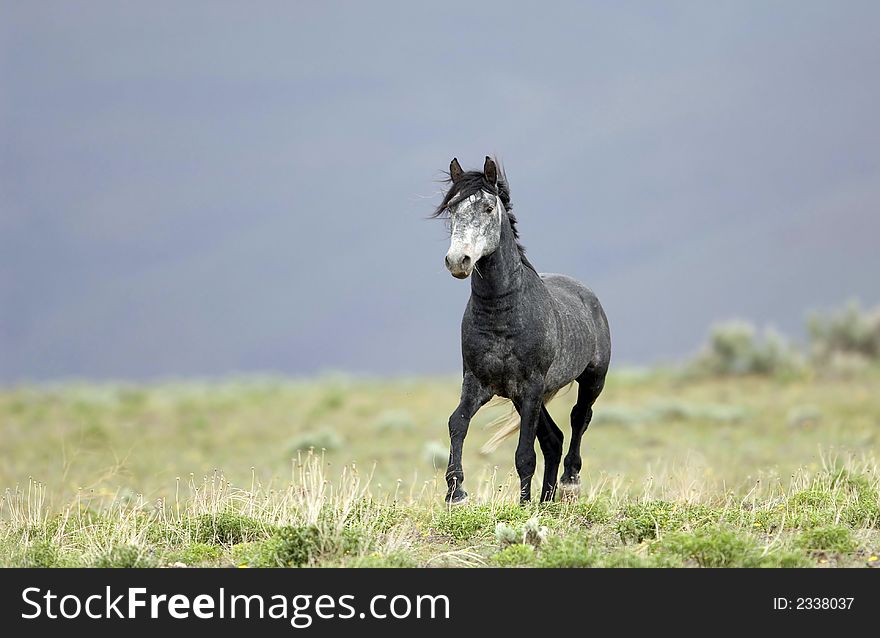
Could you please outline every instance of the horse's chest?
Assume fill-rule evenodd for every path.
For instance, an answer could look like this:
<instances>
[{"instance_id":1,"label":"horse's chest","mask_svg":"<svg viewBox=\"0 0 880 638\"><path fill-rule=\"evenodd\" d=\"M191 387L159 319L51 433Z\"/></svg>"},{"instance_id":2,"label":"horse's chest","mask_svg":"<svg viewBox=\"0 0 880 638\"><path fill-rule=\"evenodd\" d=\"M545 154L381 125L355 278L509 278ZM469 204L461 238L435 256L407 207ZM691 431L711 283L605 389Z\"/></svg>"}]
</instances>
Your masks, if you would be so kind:
<instances>
[{"instance_id":1,"label":"horse's chest","mask_svg":"<svg viewBox=\"0 0 880 638\"><path fill-rule=\"evenodd\" d=\"M465 349L468 367L482 383L491 389L494 394L509 398L516 395L519 385L527 376L526 358L513 341L506 339L484 339Z\"/></svg>"}]
</instances>

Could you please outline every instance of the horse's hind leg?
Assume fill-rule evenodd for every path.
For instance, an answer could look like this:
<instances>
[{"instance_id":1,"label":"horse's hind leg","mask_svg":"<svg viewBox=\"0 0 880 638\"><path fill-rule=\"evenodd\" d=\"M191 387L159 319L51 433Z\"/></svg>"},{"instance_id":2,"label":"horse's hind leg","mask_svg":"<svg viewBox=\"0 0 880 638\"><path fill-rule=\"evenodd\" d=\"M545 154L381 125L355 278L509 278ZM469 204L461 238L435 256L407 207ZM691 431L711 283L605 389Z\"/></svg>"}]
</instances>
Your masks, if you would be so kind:
<instances>
[{"instance_id":1,"label":"horse's hind leg","mask_svg":"<svg viewBox=\"0 0 880 638\"><path fill-rule=\"evenodd\" d=\"M541 418L537 432L537 436L544 458L544 476L541 497L541 501L552 501L556 488L559 465L562 457L563 439L563 433L555 423L547 410L546 406L541 407Z\"/></svg>"},{"instance_id":2,"label":"horse's hind leg","mask_svg":"<svg viewBox=\"0 0 880 638\"><path fill-rule=\"evenodd\" d=\"M590 423L592 416L592 406L604 387L605 375L605 370L599 371L588 367L577 379L578 383L578 398L571 412L571 420L572 436L568 453L564 460L564 469L561 484L562 490L576 493L580 480L579 475L582 465L582 460L580 451L582 438Z\"/></svg>"}]
</instances>

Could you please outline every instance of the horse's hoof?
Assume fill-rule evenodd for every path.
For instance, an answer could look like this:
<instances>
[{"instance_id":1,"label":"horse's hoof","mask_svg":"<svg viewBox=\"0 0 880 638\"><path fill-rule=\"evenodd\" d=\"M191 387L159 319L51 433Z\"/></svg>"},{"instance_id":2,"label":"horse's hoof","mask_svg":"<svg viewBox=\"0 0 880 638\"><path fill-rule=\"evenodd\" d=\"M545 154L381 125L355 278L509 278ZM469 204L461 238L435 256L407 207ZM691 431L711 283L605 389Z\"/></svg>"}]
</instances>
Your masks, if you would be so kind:
<instances>
[{"instance_id":1,"label":"horse's hoof","mask_svg":"<svg viewBox=\"0 0 880 638\"><path fill-rule=\"evenodd\" d=\"M450 506L458 506L466 504L468 500L468 495L464 490L460 490L451 496L447 496L446 503Z\"/></svg>"},{"instance_id":2,"label":"horse's hoof","mask_svg":"<svg viewBox=\"0 0 880 638\"><path fill-rule=\"evenodd\" d=\"M580 483L560 483L559 488L560 500L564 502L572 502L577 501L580 493Z\"/></svg>"}]
</instances>

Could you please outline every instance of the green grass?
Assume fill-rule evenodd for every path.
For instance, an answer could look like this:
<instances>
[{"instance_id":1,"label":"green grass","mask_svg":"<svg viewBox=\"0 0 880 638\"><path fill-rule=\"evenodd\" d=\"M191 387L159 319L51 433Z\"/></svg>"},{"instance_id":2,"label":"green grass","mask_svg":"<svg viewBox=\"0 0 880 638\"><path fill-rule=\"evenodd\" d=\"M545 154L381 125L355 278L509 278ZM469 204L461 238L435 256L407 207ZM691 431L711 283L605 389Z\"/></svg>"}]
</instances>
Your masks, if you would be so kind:
<instances>
[{"instance_id":1,"label":"green grass","mask_svg":"<svg viewBox=\"0 0 880 638\"><path fill-rule=\"evenodd\" d=\"M0 565L127 567L176 566L300 567L309 566L407 567L442 566L547 567L726 567L875 566L880 552L880 479L875 461L880 440L880 378L874 372L840 380L809 377L702 379L661 371L623 372L611 376L585 441L580 501L518 506L512 442L485 457L478 450L491 434L483 427L506 408L486 408L474 418L463 458L470 504L450 509L443 505L446 419L458 401L456 379L374 380L332 376L310 381L259 379L231 382L143 385L68 385L0 389L0 490ZM573 392L551 404L551 412L565 433Z\"/></svg>"}]
</instances>

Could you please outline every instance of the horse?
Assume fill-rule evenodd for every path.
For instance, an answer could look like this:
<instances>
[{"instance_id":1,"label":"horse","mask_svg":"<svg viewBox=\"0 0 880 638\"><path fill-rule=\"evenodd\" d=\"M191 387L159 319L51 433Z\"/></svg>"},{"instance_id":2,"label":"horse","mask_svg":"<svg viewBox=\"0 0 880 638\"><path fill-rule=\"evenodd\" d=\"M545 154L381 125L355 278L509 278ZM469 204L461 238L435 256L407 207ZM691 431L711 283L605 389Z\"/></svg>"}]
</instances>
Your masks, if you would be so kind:
<instances>
[{"instance_id":1,"label":"horse","mask_svg":"<svg viewBox=\"0 0 880 638\"><path fill-rule=\"evenodd\" d=\"M460 325L463 372L460 402L449 418L450 449L446 476L448 505L466 502L462 461L463 444L473 415L494 396L511 402L515 410L493 439L493 445L519 430L514 462L520 482L520 503L531 501L531 484L536 466L535 438L546 460L540 501L554 500L564 436L545 406L562 388L578 382L577 400L570 414L572 435L559 487L570 497L579 493L582 438L591 421L593 405L603 389L612 351L607 317L594 292L570 276L538 273L525 254L512 211L508 181L496 161L487 155L482 171L463 171L456 157L451 162L445 183L450 185L432 216L447 218L451 238L444 264L453 277L463 280L471 276L471 294Z\"/></svg>"}]
</instances>

